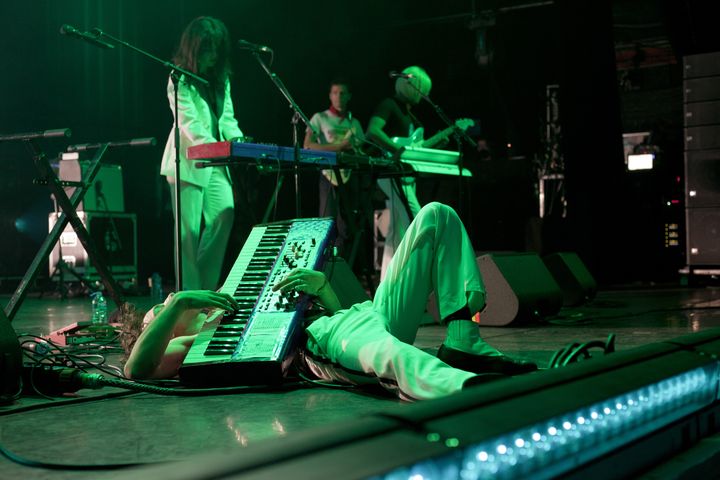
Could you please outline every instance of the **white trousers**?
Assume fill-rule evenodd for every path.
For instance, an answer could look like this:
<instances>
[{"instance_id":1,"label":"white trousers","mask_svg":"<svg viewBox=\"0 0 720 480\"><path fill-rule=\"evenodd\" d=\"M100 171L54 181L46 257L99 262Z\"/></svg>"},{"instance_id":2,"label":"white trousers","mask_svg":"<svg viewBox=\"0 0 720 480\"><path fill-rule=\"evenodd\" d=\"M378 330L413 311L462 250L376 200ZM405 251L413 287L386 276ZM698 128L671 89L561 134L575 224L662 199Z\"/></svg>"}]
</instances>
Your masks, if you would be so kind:
<instances>
[{"instance_id":1,"label":"white trousers","mask_svg":"<svg viewBox=\"0 0 720 480\"><path fill-rule=\"evenodd\" d=\"M387 197L386 204L390 214L388 225L388 229L384 244L380 279L384 279L387 273L387 269L393 257L395 251L398 247L413 218L417 215L421 208L416 195L416 184L413 177L392 179L388 178L378 179L377 183L379 187ZM408 209L402 199L402 197L398 191L398 184L407 200L412 218L408 213Z\"/></svg>"},{"instance_id":2,"label":"white trousers","mask_svg":"<svg viewBox=\"0 0 720 480\"><path fill-rule=\"evenodd\" d=\"M424 206L409 227L388 268L386 277L378 287L374 300L341 311L330 317L322 317L307 327L308 339L305 363L314 374L324 379L352 383L378 382L407 399L425 399L441 397L460 390L464 382L475 374L451 367L432 355L412 345L414 341L430 292L436 291L441 319L467 306L469 292L485 292L471 243L459 218L451 207L434 202Z\"/></svg>"},{"instance_id":3,"label":"white trousers","mask_svg":"<svg viewBox=\"0 0 720 480\"><path fill-rule=\"evenodd\" d=\"M226 250L234 218L234 207L232 187L226 169L213 166L209 184L204 188L181 180L180 187L182 231L181 238L181 246L183 289L206 289L213 290L217 289ZM175 213L175 186L173 177L167 177L170 188L174 215Z\"/></svg>"}]
</instances>

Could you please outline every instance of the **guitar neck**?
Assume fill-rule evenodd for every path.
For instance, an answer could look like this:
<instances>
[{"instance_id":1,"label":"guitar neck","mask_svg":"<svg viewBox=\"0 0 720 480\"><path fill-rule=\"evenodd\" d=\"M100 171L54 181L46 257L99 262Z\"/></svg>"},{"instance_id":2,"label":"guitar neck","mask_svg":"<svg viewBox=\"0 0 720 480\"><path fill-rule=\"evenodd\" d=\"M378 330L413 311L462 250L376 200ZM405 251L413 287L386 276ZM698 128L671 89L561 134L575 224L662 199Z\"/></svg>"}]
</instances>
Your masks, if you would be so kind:
<instances>
[{"instance_id":1,"label":"guitar neck","mask_svg":"<svg viewBox=\"0 0 720 480\"><path fill-rule=\"evenodd\" d=\"M428 139L422 142L421 146L424 148L432 148L439 143L444 140L451 135L455 128L454 125L453 127L449 127L437 133Z\"/></svg>"}]
</instances>

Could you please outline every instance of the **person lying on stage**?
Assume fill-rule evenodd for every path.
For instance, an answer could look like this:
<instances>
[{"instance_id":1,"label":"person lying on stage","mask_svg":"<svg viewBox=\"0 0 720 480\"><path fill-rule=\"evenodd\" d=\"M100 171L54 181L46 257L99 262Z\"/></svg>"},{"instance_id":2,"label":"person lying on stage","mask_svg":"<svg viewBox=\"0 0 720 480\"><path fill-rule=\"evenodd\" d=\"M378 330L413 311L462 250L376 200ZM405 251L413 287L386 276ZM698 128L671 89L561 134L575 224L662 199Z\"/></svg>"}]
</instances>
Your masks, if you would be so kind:
<instances>
[{"instance_id":1,"label":"person lying on stage","mask_svg":"<svg viewBox=\"0 0 720 480\"><path fill-rule=\"evenodd\" d=\"M343 309L324 273L307 269L295 269L274 286L274 290L303 292L316 297L329 313L316 319L306 328L307 338L296 359L298 369L320 379L348 384L378 383L403 399L414 400L436 398L454 393L469 385L537 370L536 364L512 360L489 345L480 337L478 325L471 320L473 313L483 310L485 303L485 288L479 272L472 246L462 223L453 209L436 201L423 207L408 229L389 266L386 277L379 286L374 299ZM200 311L207 308L233 310L237 304L229 295L204 291L179 292L148 314L148 323L135 345L125 366L125 375L130 378L169 378L175 376L196 334L208 317ZM436 357L413 345L428 296L433 290L436 294L439 311L448 328L447 336Z\"/></svg>"}]
</instances>

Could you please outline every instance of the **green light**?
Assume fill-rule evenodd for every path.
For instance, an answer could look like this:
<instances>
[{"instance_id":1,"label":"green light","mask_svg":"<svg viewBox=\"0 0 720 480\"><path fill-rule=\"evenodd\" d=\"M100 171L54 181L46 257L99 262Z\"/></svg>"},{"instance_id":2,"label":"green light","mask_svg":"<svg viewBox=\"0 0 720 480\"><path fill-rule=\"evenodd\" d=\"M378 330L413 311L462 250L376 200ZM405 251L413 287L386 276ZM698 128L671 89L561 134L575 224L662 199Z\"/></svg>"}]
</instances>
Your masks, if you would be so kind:
<instances>
[{"instance_id":1,"label":"green light","mask_svg":"<svg viewBox=\"0 0 720 480\"><path fill-rule=\"evenodd\" d=\"M429 442L438 442L441 438L439 434L437 433L429 433L428 435L427 433L426 440Z\"/></svg>"},{"instance_id":2,"label":"green light","mask_svg":"<svg viewBox=\"0 0 720 480\"><path fill-rule=\"evenodd\" d=\"M445 445L450 448L454 448L458 447L460 443L458 439L456 438L449 438L445 441Z\"/></svg>"}]
</instances>

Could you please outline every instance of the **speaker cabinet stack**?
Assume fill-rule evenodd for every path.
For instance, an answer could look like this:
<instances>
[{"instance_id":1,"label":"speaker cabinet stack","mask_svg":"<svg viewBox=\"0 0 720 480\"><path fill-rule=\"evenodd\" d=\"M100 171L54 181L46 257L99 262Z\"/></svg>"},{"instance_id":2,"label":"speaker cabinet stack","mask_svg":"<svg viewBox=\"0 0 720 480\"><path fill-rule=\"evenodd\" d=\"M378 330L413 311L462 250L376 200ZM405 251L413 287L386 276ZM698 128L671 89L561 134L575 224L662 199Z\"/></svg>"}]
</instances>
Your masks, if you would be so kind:
<instances>
[{"instance_id":1,"label":"speaker cabinet stack","mask_svg":"<svg viewBox=\"0 0 720 480\"><path fill-rule=\"evenodd\" d=\"M101 165L93 183L89 185L83 200L77 208L77 213L94 241L98 254L116 280L131 280L137 277L137 224L136 215L132 213L124 213L124 201L122 171L120 165ZM100 276L93 265L72 226L68 223L49 256L49 275L51 279L61 278L62 268L67 267L76 274L92 281L99 280ZM58 179L77 182L84 180L90 162L80 160L78 153L64 153L61 158L58 168ZM50 232L54 228L58 215L57 211L49 213L48 226ZM72 197L75 187L65 187L66 194ZM59 265L61 257L64 262Z\"/></svg>"},{"instance_id":2,"label":"speaker cabinet stack","mask_svg":"<svg viewBox=\"0 0 720 480\"><path fill-rule=\"evenodd\" d=\"M95 244L97 252L116 280L131 280L137 277L137 225L135 213L126 213L81 211L77 213ZM73 270L78 274L91 281L100 280L99 274L90 261L88 255L71 225L67 224L58 242L54 247L49 256L49 278L59 278L59 272L58 262L61 256L67 267ZM57 220L57 213L50 213L48 221L49 231L53 228Z\"/></svg>"},{"instance_id":3,"label":"speaker cabinet stack","mask_svg":"<svg viewBox=\"0 0 720 480\"><path fill-rule=\"evenodd\" d=\"M686 251L687 265L692 269L698 267L720 266L720 51L715 53L692 55L684 58L684 117L685 163Z\"/></svg>"}]
</instances>

